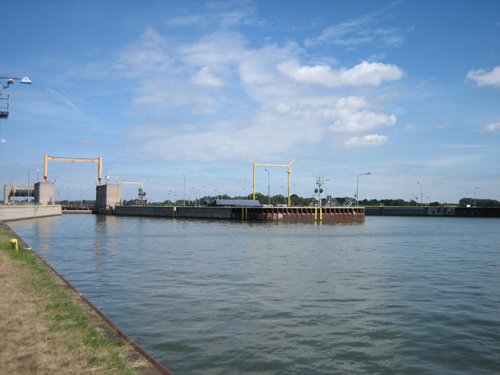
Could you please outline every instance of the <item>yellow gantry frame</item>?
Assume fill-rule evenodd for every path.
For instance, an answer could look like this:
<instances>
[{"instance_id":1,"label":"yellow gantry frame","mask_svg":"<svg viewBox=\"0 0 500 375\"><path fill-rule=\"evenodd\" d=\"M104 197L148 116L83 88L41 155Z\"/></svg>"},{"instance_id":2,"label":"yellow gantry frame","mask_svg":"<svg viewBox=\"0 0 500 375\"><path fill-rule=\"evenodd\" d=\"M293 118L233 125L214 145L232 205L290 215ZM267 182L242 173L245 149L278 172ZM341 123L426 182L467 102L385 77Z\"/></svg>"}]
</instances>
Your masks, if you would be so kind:
<instances>
[{"instance_id":1,"label":"yellow gantry frame","mask_svg":"<svg viewBox=\"0 0 500 375\"><path fill-rule=\"evenodd\" d=\"M252 159L249 157L246 158L253 164L253 200L255 200L255 167L256 165L260 166L279 167L283 167L287 168L288 178L288 206L291 206L291 198L290 200L291 190L290 175L292 171L291 166L295 160L295 159L291 161L289 165L266 164L260 164L254 163Z\"/></svg>"},{"instance_id":2,"label":"yellow gantry frame","mask_svg":"<svg viewBox=\"0 0 500 375\"><path fill-rule=\"evenodd\" d=\"M122 204L123 186L123 184L139 184L141 185L141 189L143 189L143 185L146 180L144 180L141 182L125 182L120 179L120 178L116 178L120 181L120 204Z\"/></svg>"},{"instance_id":3,"label":"yellow gantry frame","mask_svg":"<svg viewBox=\"0 0 500 375\"><path fill-rule=\"evenodd\" d=\"M79 162L97 162L98 164L98 186L101 186L102 176L102 157L92 159L80 158L55 157L49 156L45 154L44 157L44 182L47 182L47 170L48 160L64 161Z\"/></svg>"}]
</instances>

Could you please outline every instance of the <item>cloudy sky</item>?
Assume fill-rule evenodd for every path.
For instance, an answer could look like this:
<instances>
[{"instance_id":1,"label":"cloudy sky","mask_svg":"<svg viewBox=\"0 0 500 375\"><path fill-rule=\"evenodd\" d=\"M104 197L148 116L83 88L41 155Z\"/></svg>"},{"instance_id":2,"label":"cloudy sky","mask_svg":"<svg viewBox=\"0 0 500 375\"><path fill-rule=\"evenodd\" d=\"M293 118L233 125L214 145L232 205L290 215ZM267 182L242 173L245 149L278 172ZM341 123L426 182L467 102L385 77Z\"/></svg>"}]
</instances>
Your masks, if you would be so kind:
<instances>
[{"instance_id":1,"label":"cloudy sky","mask_svg":"<svg viewBox=\"0 0 500 375\"><path fill-rule=\"evenodd\" d=\"M143 181L147 196L154 201L183 196L185 178L186 198L215 194L244 195L252 192L252 160L258 164L292 165L292 192L305 197L312 196L317 177L323 177L328 195L354 197L359 174L359 189L360 199L410 198L422 195L424 201L456 202L464 197L500 199L500 1L318 1L43 1L7 0L2 3L0 77L30 77L32 85L15 84L2 92L10 95L10 116L0 124L0 184L26 185L29 179L43 179L43 154L60 157L103 158L103 169L110 183ZM48 161L48 180L56 179L56 199L93 199L97 177L97 164ZM287 185L286 167L268 167L272 194L283 194ZM267 194L268 173L263 166L256 166L256 191ZM125 198L135 198L137 185L125 185Z\"/></svg>"}]
</instances>

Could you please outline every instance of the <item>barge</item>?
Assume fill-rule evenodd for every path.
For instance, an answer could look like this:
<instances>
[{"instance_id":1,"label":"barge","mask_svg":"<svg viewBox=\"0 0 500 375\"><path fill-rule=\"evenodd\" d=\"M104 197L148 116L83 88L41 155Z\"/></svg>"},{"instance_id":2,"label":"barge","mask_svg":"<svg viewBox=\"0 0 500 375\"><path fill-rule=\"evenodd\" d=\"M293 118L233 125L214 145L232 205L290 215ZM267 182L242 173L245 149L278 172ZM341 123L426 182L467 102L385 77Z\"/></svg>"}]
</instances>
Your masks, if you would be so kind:
<instances>
[{"instance_id":1,"label":"barge","mask_svg":"<svg viewBox=\"0 0 500 375\"><path fill-rule=\"evenodd\" d=\"M314 222L344 220L365 220L365 207L294 207L240 207L234 206L230 207L212 206L203 207L161 206L117 206L112 209L98 209L93 213L110 215L125 216L160 217L173 218L210 219L220 219L250 221L305 221Z\"/></svg>"}]
</instances>

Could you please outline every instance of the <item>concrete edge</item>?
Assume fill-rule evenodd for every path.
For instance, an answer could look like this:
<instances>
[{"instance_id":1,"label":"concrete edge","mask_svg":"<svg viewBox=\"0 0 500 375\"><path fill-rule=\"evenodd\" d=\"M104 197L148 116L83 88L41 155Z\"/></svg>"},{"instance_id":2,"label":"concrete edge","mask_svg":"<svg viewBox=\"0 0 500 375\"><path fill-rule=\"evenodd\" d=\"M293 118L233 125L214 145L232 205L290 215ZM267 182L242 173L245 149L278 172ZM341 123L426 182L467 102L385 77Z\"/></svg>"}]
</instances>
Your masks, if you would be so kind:
<instances>
[{"instance_id":1,"label":"concrete edge","mask_svg":"<svg viewBox=\"0 0 500 375\"><path fill-rule=\"evenodd\" d=\"M162 375L174 375L165 367L117 326L114 322L110 319L64 277L42 258L30 247L26 243L8 224L3 221L0 221L0 227L6 229L12 233L13 237L17 238L19 245L23 246L25 250L31 251L44 266L45 266L67 285L84 303L97 313L100 318L121 338L127 343L128 343Z\"/></svg>"}]
</instances>

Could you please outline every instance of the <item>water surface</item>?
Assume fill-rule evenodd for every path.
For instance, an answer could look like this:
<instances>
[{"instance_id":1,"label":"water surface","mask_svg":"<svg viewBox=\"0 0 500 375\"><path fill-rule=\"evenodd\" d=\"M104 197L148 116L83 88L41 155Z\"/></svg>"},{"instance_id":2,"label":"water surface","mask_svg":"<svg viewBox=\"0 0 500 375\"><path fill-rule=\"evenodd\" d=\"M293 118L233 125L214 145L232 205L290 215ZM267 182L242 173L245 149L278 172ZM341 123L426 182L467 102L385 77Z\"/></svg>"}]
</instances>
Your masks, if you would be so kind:
<instances>
[{"instance_id":1,"label":"water surface","mask_svg":"<svg viewBox=\"0 0 500 375\"><path fill-rule=\"evenodd\" d=\"M364 223L341 223L318 225L307 223L252 223L225 221L166 219L83 215L65 215L61 217L9 222L10 226L36 251L115 322L123 330L175 374L500 374L500 219L415 217L367 217Z\"/></svg>"}]
</instances>

